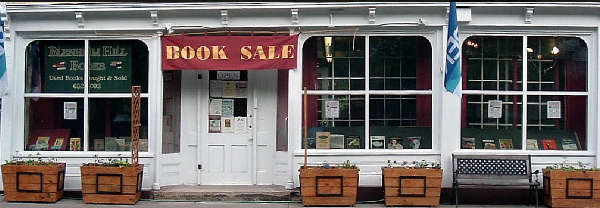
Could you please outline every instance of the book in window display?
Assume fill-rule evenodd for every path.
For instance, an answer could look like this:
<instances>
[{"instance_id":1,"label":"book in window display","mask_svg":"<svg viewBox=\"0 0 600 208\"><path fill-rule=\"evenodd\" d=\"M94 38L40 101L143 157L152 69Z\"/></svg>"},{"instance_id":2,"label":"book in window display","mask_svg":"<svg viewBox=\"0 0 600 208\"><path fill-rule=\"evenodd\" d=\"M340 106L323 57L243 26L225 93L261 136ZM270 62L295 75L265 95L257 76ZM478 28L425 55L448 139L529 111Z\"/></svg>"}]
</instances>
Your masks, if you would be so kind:
<instances>
[{"instance_id":1,"label":"book in window display","mask_svg":"<svg viewBox=\"0 0 600 208\"><path fill-rule=\"evenodd\" d=\"M343 149L344 147L344 135L335 134L331 134L330 137L330 148L333 149Z\"/></svg>"},{"instance_id":2,"label":"book in window display","mask_svg":"<svg viewBox=\"0 0 600 208\"><path fill-rule=\"evenodd\" d=\"M527 150L539 150L538 142L537 139L527 139Z\"/></svg>"},{"instance_id":3,"label":"book in window display","mask_svg":"<svg viewBox=\"0 0 600 208\"><path fill-rule=\"evenodd\" d=\"M345 138L345 149L360 149L360 137L358 136L349 136Z\"/></svg>"},{"instance_id":4,"label":"book in window display","mask_svg":"<svg viewBox=\"0 0 600 208\"><path fill-rule=\"evenodd\" d=\"M461 148L464 149L476 149L475 137L462 137L461 144Z\"/></svg>"},{"instance_id":5,"label":"book in window display","mask_svg":"<svg viewBox=\"0 0 600 208\"><path fill-rule=\"evenodd\" d=\"M117 138L115 137L105 137L105 150L108 151L118 151L118 145L116 141Z\"/></svg>"},{"instance_id":6,"label":"book in window display","mask_svg":"<svg viewBox=\"0 0 600 208\"><path fill-rule=\"evenodd\" d=\"M72 151L81 151L81 138L70 138L69 145L69 150Z\"/></svg>"},{"instance_id":7,"label":"book in window display","mask_svg":"<svg viewBox=\"0 0 600 208\"><path fill-rule=\"evenodd\" d=\"M104 151L105 149L105 143L104 139L100 138L98 139L94 139L94 149L92 150L97 151Z\"/></svg>"},{"instance_id":8,"label":"book in window display","mask_svg":"<svg viewBox=\"0 0 600 208\"><path fill-rule=\"evenodd\" d=\"M491 139L486 139L482 140L482 141L484 149L497 149L497 147L495 143L495 140Z\"/></svg>"},{"instance_id":9,"label":"book in window display","mask_svg":"<svg viewBox=\"0 0 600 208\"><path fill-rule=\"evenodd\" d=\"M402 149L404 148L402 144L401 145L402 141L401 138L388 138L390 139L386 139L386 149Z\"/></svg>"},{"instance_id":10,"label":"book in window display","mask_svg":"<svg viewBox=\"0 0 600 208\"><path fill-rule=\"evenodd\" d=\"M330 149L331 145L331 143L330 132L316 132L316 149Z\"/></svg>"},{"instance_id":11,"label":"book in window display","mask_svg":"<svg viewBox=\"0 0 600 208\"><path fill-rule=\"evenodd\" d=\"M131 137L127 136L128 137L118 137L124 139L125 143L120 149L122 150L120 151L130 151L131 149Z\"/></svg>"},{"instance_id":12,"label":"book in window display","mask_svg":"<svg viewBox=\"0 0 600 208\"><path fill-rule=\"evenodd\" d=\"M148 139L140 139L139 142L139 151L146 152L148 151Z\"/></svg>"},{"instance_id":13,"label":"book in window display","mask_svg":"<svg viewBox=\"0 0 600 208\"><path fill-rule=\"evenodd\" d=\"M50 137L38 137L36 141L36 150L47 150L49 146L49 141Z\"/></svg>"},{"instance_id":14,"label":"book in window display","mask_svg":"<svg viewBox=\"0 0 600 208\"><path fill-rule=\"evenodd\" d=\"M578 146L576 140L571 138L562 138L561 141L561 145L563 150L578 150Z\"/></svg>"},{"instance_id":15,"label":"book in window display","mask_svg":"<svg viewBox=\"0 0 600 208\"><path fill-rule=\"evenodd\" d=\"M544 150L557 150L558 148L555 140L553 139L542 139L541 143Z\"/></svg>"},{"instance_id":16,"label":"book in window display","mask_svg":"<svg viewBox=\"0 0 600 208\"><path fill-rule=\"evenodd\" d=\"M64 150L63 148L65 143L64 140L64 138L56 138L54 141L54 142L51 148L52 151L57 151Z\"/></svg>"},{"instance_id":17,"label":"book in window display","mask_svg":"<svg viewBox=\"0 0 600 208\"><path fill-rule=\"evenodd\" d=\"M126 146L125 138L120 137L122 138L117 138L116 137L115 142L117 146L117 149L115 150L120 151L125 151L125 144Z\"/></svg>"},{"instance_id":18,"label":"book in window display","mask_svg":"<svg viewBox=\"0 0 600 208\"><path fill-rule=\"evenodd\" d=\"M384 149L385 145L385 136L372 136L370 137L371 149Z\"/></svg>"},{"instance_id":19,"label":"book in window display","mask_svg":"<svg viewBox=\"0 0 600 208\"><path fill-rule=\"evenodd\" d=\"M500 147L500 149L506 150L510 150L514 149L513 143L512 139L499 139Z\"/></svg>"},{"instance_id":20,"label":"book in window display","mask_svg":"<svg viewBox=\"0 0 600 208\"><path fill-rule=\"evenodd\" d=\"M421 137L407 137L407 141L408 141L409 148L414 149L420 149L421 141Z\"/></svg>"},{"instance_id":21,"label":"book in window display","mask_svg":"<svg viewBox=\"0 0 600 208\"><path fill-rule=\"evenodd\" d=\"M310 137L308 138L307 139L307 143L308 149L316 149L316 139L314 137Z\"/></svg>"}]
</instances>

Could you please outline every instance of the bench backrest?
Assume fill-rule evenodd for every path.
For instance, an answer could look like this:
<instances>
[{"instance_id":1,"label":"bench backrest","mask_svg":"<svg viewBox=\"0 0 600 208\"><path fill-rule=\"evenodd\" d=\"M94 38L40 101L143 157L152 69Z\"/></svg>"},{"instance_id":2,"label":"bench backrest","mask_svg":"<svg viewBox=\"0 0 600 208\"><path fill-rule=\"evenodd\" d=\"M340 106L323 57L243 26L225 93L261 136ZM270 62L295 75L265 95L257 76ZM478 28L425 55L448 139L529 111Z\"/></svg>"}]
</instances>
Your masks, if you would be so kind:
<instances>
[{"instance_id":1,"label":"bench backrest","mask_svg":"<svg viewBox=\"0 0 600 208\"><path fill-rule=\"evenodd\" d=\"M453 167L455 179L502 179L506 178L515 179L526 179L531 180L531 159L530 155L457 155L453 154Z\"/></svg>"}]
</instances>

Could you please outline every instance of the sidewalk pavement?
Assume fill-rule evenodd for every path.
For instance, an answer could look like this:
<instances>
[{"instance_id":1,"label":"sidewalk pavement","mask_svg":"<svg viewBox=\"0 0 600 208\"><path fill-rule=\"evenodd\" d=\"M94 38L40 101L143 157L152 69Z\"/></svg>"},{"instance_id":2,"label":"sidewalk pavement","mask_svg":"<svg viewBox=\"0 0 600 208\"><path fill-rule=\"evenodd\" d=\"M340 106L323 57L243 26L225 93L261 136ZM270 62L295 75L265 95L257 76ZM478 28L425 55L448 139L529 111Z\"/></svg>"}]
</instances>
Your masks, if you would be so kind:
<instances>
[{"instance_id":1,"label":"sidewalk pavement","mask_svg":"<svg viewBox=\"0 0 600 208\"><path fill-rule=\"evenodd\" d=\"M3 196L0 196L0 207L5 208L78 208L82 207L91 208L127 207L152 208L211 208L215 207L232 208L299 208L303 207L301 203L284 203L286 202L278 203L268 202L264 203L256 202L197 202L175 201L161 201L143 200L134 205L105 205L85 204L81 199L71 198L66 198L61 200L56 203L25 203L5 202ZM460 208L526 208L529 206L521 205L459 205ZM387 207L382 203L360 203L355 206L358 207L363 208L376 207ZM456 207L453 205L441 205L440 208L451 208Z\"/></svg>"}]
</instances>

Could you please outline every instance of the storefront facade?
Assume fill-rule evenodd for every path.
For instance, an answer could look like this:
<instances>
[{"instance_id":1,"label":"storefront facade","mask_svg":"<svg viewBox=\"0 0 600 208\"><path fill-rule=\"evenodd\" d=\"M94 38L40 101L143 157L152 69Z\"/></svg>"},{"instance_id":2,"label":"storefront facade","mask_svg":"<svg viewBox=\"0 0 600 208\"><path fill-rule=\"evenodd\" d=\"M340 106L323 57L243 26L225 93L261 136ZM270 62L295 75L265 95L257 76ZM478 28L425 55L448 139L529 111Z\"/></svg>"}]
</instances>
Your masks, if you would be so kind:
<instances>
[{"instance_id":1,"label":"storefront facade","mask_svg":"<svg viewBox=\"0 0 600 208\"><path fill-rule=\"evenodd\" d=\"M181 184L270 184L298 187L298 169L303 162L303 121L308 123L308 164L337 163L349 160L360 168L360 186L381 187L381 168L389 161L440 161L444 172L443 187L451 187L452 154L531 154L533 170L564 161L598 167L599 92L598 51L600 26L597 14L599 3L458 3L459 40L462 68L462 99L445 91L443 85L447 38L447 3L437 3L233 3L129 4L88 3L74 4L27 4L9 3L1 13L5 29L9 89L2 99L0 154L2 160L55 157L67 163L66 190L80 190L79 165L103 158L127 157L129 89L133 85L142 85L142 151L139 160L145 164L143 189L158 189L162 186ZM229 55L227 59L262 58L275 62L254 68L242 63L225 67L188 65L173 67L164 65L177 54L183 60L223 59L220 48L181 45L178 50L166 47L165 38L182 37L193 43L206 41L198 38L233 38L296 37L292 46L265 44L262 53L247 47L247 55ZM284 55L295 61L294 67L277 67ZM306 115L303 111L303 88L307 88Z\"/></svg>"}]
</instances>

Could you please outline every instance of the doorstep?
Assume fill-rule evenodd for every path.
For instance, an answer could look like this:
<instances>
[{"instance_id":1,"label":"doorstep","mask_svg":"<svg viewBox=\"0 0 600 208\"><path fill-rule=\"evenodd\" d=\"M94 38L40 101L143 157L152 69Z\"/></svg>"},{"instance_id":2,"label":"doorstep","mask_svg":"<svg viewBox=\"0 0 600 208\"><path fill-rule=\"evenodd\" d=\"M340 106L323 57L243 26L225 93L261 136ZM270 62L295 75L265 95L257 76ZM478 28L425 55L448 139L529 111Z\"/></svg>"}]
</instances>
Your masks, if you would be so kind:
<instances>
[{"instance_id":1,"label":"doorstep","mask_svg":"<svg viewBox=\"0 0 600 208\"><path fill-rule=\"evenodd\" d=\"M159 190L153 192L153 198L157 200L187 200L210 201L299 201L300 199L298 192L294 190L287 190L284 186L274 185L174 185L172 186L164 186Z\"/></svg>"}]
</instances>

